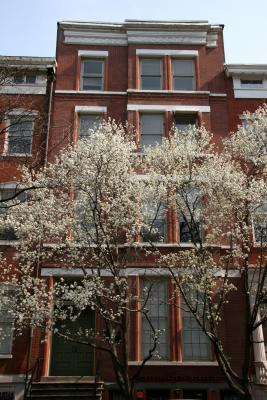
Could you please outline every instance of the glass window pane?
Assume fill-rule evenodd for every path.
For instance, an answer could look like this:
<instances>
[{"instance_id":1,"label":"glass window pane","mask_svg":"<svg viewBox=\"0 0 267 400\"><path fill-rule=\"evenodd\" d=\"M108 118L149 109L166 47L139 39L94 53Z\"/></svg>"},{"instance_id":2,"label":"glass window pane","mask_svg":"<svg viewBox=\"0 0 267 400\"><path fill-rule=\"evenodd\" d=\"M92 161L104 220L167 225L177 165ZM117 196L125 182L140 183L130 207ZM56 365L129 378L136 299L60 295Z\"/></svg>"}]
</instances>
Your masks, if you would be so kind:
<instances>
[{"instance_id":1,"label":"glass window pane","mask_svg":"<svg viewBox=\"0 0 267 400\"><path fill-rule=\"evenodd\" d=\"M98 75L102 75L103 67L103 61L101 60L87 60L83 62L84 70L84 75L94 75L92 74Z\"/></svg>"},{"instance_id":2,"label":"glass window pane","mask_svg":"<svg viewBox=\"0 0 267 400\"><path fill-rule=\"evenodd\" d=\"M190 77L174 77L173 82L173 89L176 90L194 90L194 78Z\"/></svg>"},{"instance_id":3,"label":"glass window pane","mask_svg":"<svg viewBox=\"0 0 267 400\"><path fill-rule=\"evenodd\" d=\"M159 59L144 59L142 60L141 61L141 75L155 76L156 75L160 76L161 74L161 60Z\"/></svg>"},{"instance_id":4,"label":"glass window pane","mask_svg":"<svg viewBox=\"0 0 267 400\"><path fill-rule=\"evenodd\" d=\"M11 322L4 322L0 321L0 354L9 354L11 353L12 343L12 335L13 323Z\"/></svg>"},{"instance_id":5,"label":"glass window pane","mask_svg":"<svg viewBox=\"0 0 267 400\"><path fill-rule=\"evenodd\" d=\"M101 78L92 77L88 78L84 78L83 81L83 90L102 90L103 88L103 79Z\"/></svg>"},{"instance_id":6,"label":"glass window pane","mask_svg":"<svg viewBox=\"0 0 267 400\"><path fill-rule=\"evenodd\" d=\"M173 76L194 76L194 61L190 60L173 60L172 66L173 70Z\"/></svg>"},{"instance_id":7,"label":"glass window pane","mask_svg":"<svg viewBox=\"0 0 267 400\"><path fill-rule=\"evenodd\" d=\"M91 114L89 115L80 115L79 118L79 137L88 137L99 125L101 120L101 116L97 114Z\"/></svg>"},{"instance_id":8,"label":"glass window pane","mask_svg":"<svg viewBox=\"0 0 267 400\"><path fill-rule=\"evenodd\" d=\"M164 131L163 118L164 118L162 114L142 114L141 117L141 134L154 135L163 135Z\"/></svg>"},{"instance_id":9,"label":"glass window pane","mask_svg":"<svg viewBox=\"0 0 267 400\"><path fill-rule=\"evenodd\" d=\"M10 126L8 130L8 154L30 154L31 152L32 133L33 127L33 121L23 120L17 121L11 118L10 122Z\"/></svg>"},{"instance_id":10,"label":"glass window pane","mask_svg":"<svg viewBox=\"0 0 267 400\"><path fill-rule=\"evenodd\" d=\"M16 75L15 77L14 75L13 81L14 79L14 83L19 84L25 83L24 82L24 76L22 75Z\"/></svg>"},{"instance_id":11,"label":"glass window pane","mask_svg":"<svg viewBox=\"0 0 267 400\"><path fill-rule=\"evenodd\" d=\"M161 77L153 77L143 76L141 79L141 86L142 90L161 90L162 88Z\"/></svg>"},{"instance_id":12,"label":"glass window pane","mask_svg":"<svg viewBox=\"0 0 267 400\"><path fill-rule=\"evenodd\" d=\"M168 301L168 280L154 281L144 280L142 283L142 300L146 302L146 310L148 310L148 316L151 323L155 330L160 330L159 341L156 349L159 355L163 359L168 359L169 355L169 341L168 316L169 312ZM153 332L148 322L144 316L142 316L142 354L144 358L153 346L154 341ZM146 287L148 291L144 291ZM147 299L147 295L150 297Z\"/></svg>"},{"instance_id":13,"label":"glass window pane","mask_svg":"<svg viewBox=\"0 0 267 400\"><path fill-rule=\"evenodd\" d=\"M26 75L26 83L31 84L35 84L36 82L36 75Z\"/></svg>"}]
</instances>

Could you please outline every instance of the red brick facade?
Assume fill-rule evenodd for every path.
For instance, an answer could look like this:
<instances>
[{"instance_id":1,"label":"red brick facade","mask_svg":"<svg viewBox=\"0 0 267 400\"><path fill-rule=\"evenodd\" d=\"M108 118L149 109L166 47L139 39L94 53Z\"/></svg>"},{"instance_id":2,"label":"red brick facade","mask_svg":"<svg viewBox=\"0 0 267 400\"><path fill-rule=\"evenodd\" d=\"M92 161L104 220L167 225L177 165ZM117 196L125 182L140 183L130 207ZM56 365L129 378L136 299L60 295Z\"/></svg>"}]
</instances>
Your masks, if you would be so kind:
<instances>
[{"instance_id":1,"label":"red brick facade","mask_svg":"<svg viewBox=\"0 0 267 400\"><path fill-rule=\"evenodd\" d=\"M108 24L62 23L58 25L56 61L56 78L53 90L53 99L50 98L51 79L48 79L45 94L24 94L19 97L20 108L37 110L42 121L34 126L32 154L28 157L1 156L0 183L19 181L20 177L19 166L25 163L31 163L36 167L54 159L60 149L77 139L79 110L84 106L89 114L101 114L105 118L110 117L121 123L128 122L136 126L137 134L136 141L140 142L140 116L144 113L160 113L164 115L164 132L167 137L177 114L195 114L198 124L203 125L214 134L214 142L219 145L222 139L240 123L240 115L246 110L253 111L264 102L264 98L235 98L233 79L237 73L226 74L224 62L223 28L205 23L151 23L128 22L114 27ZM198 399L216 400L223 399L222 392L228 388L213 355L208 362L183 362L181 352L181 331L180 316L170 309L170 359L166 361L150 362L145 368L138 386L140 398L149 398L149 390L168 391L168 398L184 398L186 390L204 391L204 395ZM11 385L12 376L23 376L26 370L35 364L38 357L42 363L42 375L49 375L49 366L51 354L50 339L44 344L39 340L44 338L43 332L27 332L15 340L12 351L12 358L5 359L0 356L0 377L9 376L1 386ZM233 294L233 301L225 307L224 322L221 327L224 334L225 347L236 369L240 369L243 343L239 328L245 317L242 311L244 307L244 299L238 291ZM156 55L162 62L162 72L163 88L159 90L142 90L140 80L140 59L145 58L152 58ZM172 58L194 60L195 90L173 90L172 71ZM103 90L81 90L81 64L86 59L103 59ZM110 361L100 353L95 355L94 369L107 384L107 389L115 389L115 381ZM140 359L138 355L138 340L134 340L140 333L137 320L132 326L134 332L131 352L132 370ZM0 109L5 106L6 96L18 99L17 94L0 95ZM176 240L173 227L169 236L170 243ZM0 153L4 153L4 139L0 143ZM107 390L104 395L112 400L112 392ZM12 252L12 247L4 246L5 251Z\"/></svg>"}]
</instances>

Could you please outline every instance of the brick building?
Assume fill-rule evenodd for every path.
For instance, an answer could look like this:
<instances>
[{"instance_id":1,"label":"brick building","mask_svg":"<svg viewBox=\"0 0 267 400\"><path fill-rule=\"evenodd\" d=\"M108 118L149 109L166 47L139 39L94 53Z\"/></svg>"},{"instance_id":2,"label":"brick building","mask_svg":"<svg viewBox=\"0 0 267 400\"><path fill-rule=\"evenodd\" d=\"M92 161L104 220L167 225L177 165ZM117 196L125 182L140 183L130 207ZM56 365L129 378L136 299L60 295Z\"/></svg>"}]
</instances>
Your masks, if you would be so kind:
<instances>
[{"instance_id":1,"label":"brick building","mask_svg":"<svg viewBox=\"0 0 267 400\"><path fill-rule=\"evenodd\" d=\"M159 142L163 136L167 137L173 124L180 128L189 124L203 124L212 132L217 143L241 123L240 116L244 110L254 111L267 97L267 65L224 65L223 25L211 25L206 21L137 21L127 20L123 23L63 22L58 24L56 60L56 79L53 87L50 80L54 63L53 59L7 57L3 58L16 72L12 84L2 86L0 101L19 96L20 104L6 114L12 118L22 112L28 111L22 118L23 129L13 129L13 125L3 121L5 128L2 143L1 175L2 197L7 190L14 190L19 179L17 166L25 162L35 163L34 168L53 160L61 148L87 134L88 128L107 116L123 123L127 121L136 127L136 139L141 152L144 145ZM137 396L143 399L193 398L201 400L225 400L236 399L228 390L208 343L201 341L201 333L196 331L196 338L184 343L176 329L185 334L182 315L174 315L170 309L166 309L164 317L172 322L166 328L166 351L162 360L148 362L139 385ZM26 370L33 366L39 358L43 377L63 375L58 360L59 349L57 340L51 336L43 346L40 341L40 335L35 332L29 340L29 333L15 341L11 351L11 339L8 347L0 357L0 391L18 393ZM242 322L242 298L225 311L226 348L238 369L242 349L242 339L239 335L238 327ZM106 384L105 399L116 399L117 393L114 379L107 361L97 354L93 361L81 372L78 358L73 359L71 372L66 371L64 375L96 375L96 370ZM267 364L264 343L263 331L260 326L256 332L257 342L254 346L254 358L258 363L254 372L258 381L267 385ZM142 361L142 326L140 326L131 361L132 368ZM44 267L41 273L50 283L61 274L59 269L52 270ZM168 229L166 244L172 244L180 236L180 243L186 243L186 236L183 240L180 232L173 233L174 229ZM12 138L22 134L24 148L12 151L16 146ZM44 114L44 129L39 129L43 124L33 125L34 116ZM1 244L7 252L12 252L12 243L3 237ZM67 358L75 350L70 344L64 351ZM162 296L166 289L163 283L158 289L156 296ZM30 134L23 137L24 128ZM240 315L240 320L235 319L235 315Z\"/></svg>"}]
</instances>

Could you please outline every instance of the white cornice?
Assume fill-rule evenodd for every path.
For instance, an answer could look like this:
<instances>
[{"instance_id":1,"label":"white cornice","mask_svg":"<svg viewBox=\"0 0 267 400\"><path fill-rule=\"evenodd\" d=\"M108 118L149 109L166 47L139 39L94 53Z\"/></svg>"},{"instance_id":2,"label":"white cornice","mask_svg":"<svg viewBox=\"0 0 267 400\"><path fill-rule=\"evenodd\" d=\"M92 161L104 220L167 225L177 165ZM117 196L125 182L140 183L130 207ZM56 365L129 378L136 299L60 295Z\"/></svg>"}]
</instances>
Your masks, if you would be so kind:
<instances>
[{"instance_id":1,"label":"white cornice","mask_svg":"<svg viewBox=\"0 0 267 400\"><path fill-rule=\"evenodd\" d=\"M87 90L89 91L83 90L55 90L55 93L58 94L68 94L83 95L87 96L88 95L127 95L127 92L111 91L93 91Z\"/></svg>"},{"instance_id":2,"label":"white cornice","mask_svg":"<svg viewBox=\"0 0 267 400\"><path fill-rule=\"evenodd\" d=\"M225 64L225 68L226 74L229 77L233 76L248 75L253 75L262 76L267 75L267 64Z\"/></svg>"},{"instance_id":3,"label":"white cornice","mask_svg":"<svg viewBox=\"0 0 267 400\"><path fill-rule=\"evenodd\" d=\"M162 105L154 104L156 105L140 104L128 104L127 107L127 111L149 111L154 112L159 111L166 112L164 111L177 112L183 112L187 113L194 112L210 112L210 106L188 105Z\"/></svg>"},{"instance_id":4,"label":"white cornice","mask_svg":"<svg viewBox=\"0 0 267 400\"><path fill-rule=\"evenodd\" d=\"M205 45L208 47L216 47L218 32L222 31L222 26L218 25L211 25L206 21L126 21L122 23L81 22L71 21L67 21L59 23L64 32L64 42L68 44L111 45L125 46L129 44L177 44L200 45Z\"/></svg>"}]
</instances>

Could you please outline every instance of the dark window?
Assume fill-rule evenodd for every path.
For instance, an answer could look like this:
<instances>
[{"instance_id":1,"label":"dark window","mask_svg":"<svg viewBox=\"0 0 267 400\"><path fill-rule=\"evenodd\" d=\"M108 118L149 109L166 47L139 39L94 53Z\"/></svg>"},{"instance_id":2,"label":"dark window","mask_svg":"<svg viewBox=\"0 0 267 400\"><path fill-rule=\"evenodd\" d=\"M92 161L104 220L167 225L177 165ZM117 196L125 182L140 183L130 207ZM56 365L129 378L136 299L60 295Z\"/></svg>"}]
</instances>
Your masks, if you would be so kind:
<instances>
[{"instance_id":1,"label":"dark window","mask_svg":"<svg viewBox=\"0 0 267 400\"><path fill-rule=\"evenodd\" d=\"M238 395L231 391L222 391L221 394L221 400L240 400L242 399L241 396Z\"/></svg>"},{"instance_id":2,"label":"dark window","mask_svg":"<svg viewBox=\"0 0 267 400\"><path fill-rule=\"evenodd\" d=\"M181 114L177 113L176 115L175 113L175 126L178 131L186 132L186 131L189 127L193 125L197 125L197 119L196 114Z\"/></svg>"},{"instance_id":3,"label":"dark window","mask_svg":"<svg viewBox=\"0 0 267 400\"><path fill-rule=\"evenodd\" d=\"M141 114L140 123L140 145L142 150L144 150L145 146L154 146L157 144L161 144L164 133L164 114Z\"/></svg>"},{"instance_id":4,"label":"dark window","mask_svg":"<svg viewBox=\"0 0 267 400\"><path fill-rule=\"evenodd\" d=\"M179 222L179 232L180 242L199 242L202 237L201 225L199 220L200 218L199 214L201 205L200 202L199 193L196 188L189 188L191 189L184 190L178 193L184 205L183 210L178 214Z\"/></svg>"},{"instance_id":5,"label":"dark window","mask_svg":"<svg viewBox=\"0 0 267 400\"><path fill-rule=\"evenodd\" d=\"M264 201L262 205L257 208L253 217L253 222L254 234L255 242L260 243L266 243L267 241L267 201Z\"/></svg>"},{"instance_id":6,"label":"dark window","mask_svg":"<svg viewBox=\"0 0 267 400\"><path fill-rule=\"evenodd\" d=\"M159 389L155 390L147 390L146 393L146 400L166 400L170 399L170 391L165 389Z\"/></svg>"},{"instance_id":7,"label":"dark window","mask_svg":"<svg viewBox=\"0 0 267 400\"><path fill-rule=\"evenodd\" d=\"M19 193L13 200L12 198L19 192L19 188L18 190L14 189L4 189L0 190L0 201L1 199L0 208L0 213L4 216L6 215L8 208L8 207L13 206L20 203L20 202L24 202L26 199L26 194L25 192ZM3 228L1 229L0 230L0 240L16 240L17 238L13 229L11 228Z\"/></svg>"},{"instance_id":8,"label":"dark window","mask_svg":"<svg viewBox=\"0 0 267 400\"><path fill-rule=\"evenodd\" d=\"M104 62L103 60L95 59L91 59L89 60L84 60L82 63L82 75L81 86L82 90L103 90L104 72Z\"/></svg>"},{"instance_id":9,"label":"dark window","mask_svg":"<svg viewBox=\"0 0 267 400\"><path fill-rule=\"evenodd\" d=\"M14 400L14 393L10 392L0 392L0 400Z\"/></svg>"},{"instance_id":10,"label":"dark window","mask_svg":"<svg viewBox=\"0 0 267 400\"><path fill-rule=\"evenodd\" d=\"M183 398L186 399L207 400L207 392L206 390L188 389L184 389L183 392Z\"/></svg>"},{"instance_id":11,"label":"dark window","mask_svg":"<svg viewBox=\"0 0 267 400\"><path fill-rule=\"evenodd\" d=\"M151 325L158 333L159 337L156 349L157 355L162 359L169 359L169 313L168 290L168 281L163 278L160 280L152 280L146 279L142 281L142 301L146 302L145 307L148 312L147 314L150 324L144 315L142 315L142 329L141 333L142 345L142 358L146 357L149 353L149 350L153 348L155 339Z\"/></svg>"},{"instance_id":12,"label":"dark window","mask_svg":"<svg viewBox=\"0 0 267 400\"><path fill-rule=\"evenodd\" d=\"M162 60L160 59L142 59L141 62L141 89L146 90L160 90L163 88L162 69Z\"/></svg>"},{"instance_id":13,"label":"dark window","mask_svg":"<svg viewBox=\"0 0 267 400\"><path fill-rule=\"evenodd\" d=\"M195 65L193 60L185 60L173 59L172 63L173 83L173 89L176 90L194 90L195 88Z\"/></svg>"},{"instance_id":14,"label":"dark window","mask_svg":"<svg viewBox=\"0 0 267 400\"><path fill-rule=\"evenodd\" d=\"M36 75L26 75L26 83L31 84L35 84L36 82Z\"/></svg>"},{"instance_id":15,"label":"dark window","mask_svg":"<svg viewBox=\"0 0 267 400\"><path fill-rule=\"evenodd\" d=\"M144 204L142 212L143 210L144 221L145 225L141 229L141 237L143 242L161 242L165 241L167 235L166 230L166 222L165 211L161 205L155 204Z\"/></svg>"},{"instance_id":16,"label":"dark window","mask_svg":"<svg viewBox=\"0 0 267 400\"><path fill-rule=\"evenodd\" d=\"M22 75L17 74L19 75L15 75L13 81L14 79L14 83L17 84L23 84L24 82L24 76Z\"/></svg>"},{"instance_id":17,"label":"dark window","mask_svg":"<svg viewBox=\"0 0 267 400\"><path fill-rule=\"evenodd\" d=\"M263 84L263 80L259 79L241 79L240 82L241 82L241 86L244 87L261 87Z\"/></svg>"},{"instance_id":18,"label":"dark window","mask_svg":"<svg viewBox=\"0 0 267 400\"><path fill-rule=\"evenodd\" d=\"M19 119L15 117L9 117L8 137L8 141L7 154L31 154L32 137L33 129L33 120L30 120L22 118Z\"/></svg>"},{"instance_id":19,"label":"dark window","mask_svg":"<svg viewBox=\"0 0 267 400\"><path fill-rule=\"evenodd\" d=\"M97 114L88 114L86 115L79 115L79 138L85 138L89 136L93 131L97 129L100 123L101 119L101 115Z\"/></svg>"}]
</instances>

